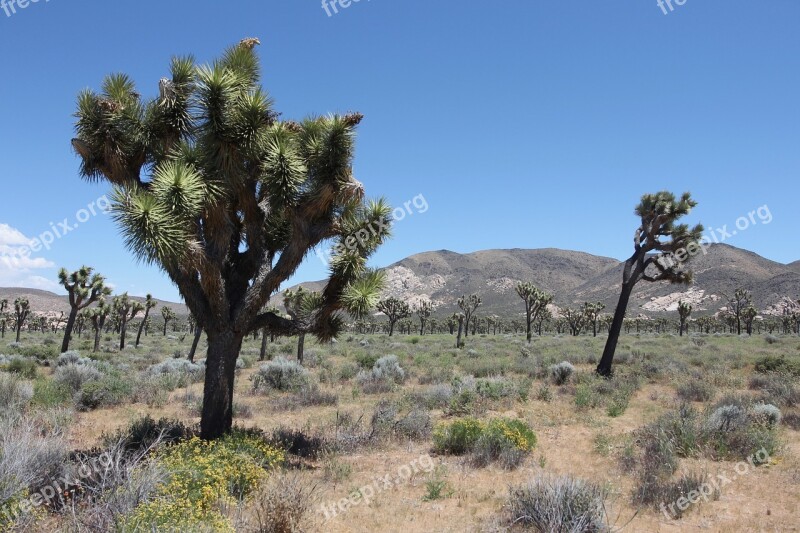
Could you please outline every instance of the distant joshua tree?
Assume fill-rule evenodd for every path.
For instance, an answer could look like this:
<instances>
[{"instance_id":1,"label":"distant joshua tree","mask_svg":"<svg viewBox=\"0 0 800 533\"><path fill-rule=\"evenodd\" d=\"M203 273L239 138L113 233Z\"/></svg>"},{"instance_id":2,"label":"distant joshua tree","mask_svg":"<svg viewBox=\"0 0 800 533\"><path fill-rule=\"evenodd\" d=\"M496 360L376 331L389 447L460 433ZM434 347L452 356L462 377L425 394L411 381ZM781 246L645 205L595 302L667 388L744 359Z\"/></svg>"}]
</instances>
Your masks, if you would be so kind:
<instances>
[{"instance_id":1,"label":"distant joshua tree","mask_svg":"<svg viewBox=\"0 0 800 533\"><path fill-rule=\"evenodd\" d=\"M310 324L310 320L322 304L322 297L319 292L307 291L300 287L296 290L287 290L284 295L284 305L288 314L292 320L301 326L298 333L297 360L299 364L303 364L304 355L305 327Z\"/></svg>"},{"instance_id":2,"label":"distant joshua tree","mask_svg":"<svg viewBox=\"0 0 800 533\"><path fill-rule=\"evenodd\" d=\"M603 303L599 302L593 303L585 302L582 309L587 321L591 323L593 328L593 336L596 337L597 335L597 329L598 321L600 314L606 307Z\"/></svg>"},{"instance_id":3,"label":"distant joshua tree","mask_svg":"<svg viewBox=\"0 0 800 533\"><path fill-rule=\"evenodd\" d=\"M117 317L118 321L120 338L119 349L124 351L126 336L128 322L145 308L142 304L130 298L127 293L118 296L113 299L112 310L113 314Z\"/></svg>"},{"instance_id":4,"label":"distant joshua tree","mask_svg":"<svg viewBox=\"0 0 800 533\"><path fill-rule=\"evenodd\" d=\"M735 291L733 298L729 298L727 309L728 314L734 318L735 322L737 335L741 335L742 328L741 328L744 311L752 306L752 297L750 292L742 288L740 288Z\"/></svg>"},{"instance_id":5,"label":"distant joshua tree","mask_svg":"<svg viewBox=\"0 0 800 533\"><path fill-rule=\"evenodd\" d=\"M561 310L561 314L570 328L571 335L575 336L579 336L586 324L587 316L583 309L575 309L567 307Z\"/></svg>"},{"instance_id":6,"label":"distant joshua tree","mask_svg":"<svg viewBox=\"0 0 800 533\"><path fill-rule=\"evenodd\" d=\"M8 309L8 300L3 298L0 302L0 338L4 338L7 324L9 317L7 309Z\"/></svg>"},{"instance_id":7,"label":"distant joshua tree","mask_svg":"<svg viewBox=\"0 0 800 533\"><path fill-rule=\"evenodd\" d=\"M148 323L150 310L157 306L157 302L153 298L151 294L147 294L146 299L143 305L144 309L144 315L142 320L139 326L135 343L135 346L139 346L142 334L144 330Z\"/></svg>"},{"instance_id":8,"label":"distant joshua tree","mask_svg":"<svg viewBox=\"0 0 800 533\"><path fill-rule=\"evenodd\" d=\"M19 297L14 301L16 322L16 342L20 343L20 337L23 326L30 313L30 305L28 299L24 297Z\"/></svg>"},{"instance_id":9,"label":"distant joshua tree","mask_svg":"<svg viewBox=\"0 0 800 533\"><path fill-rule=\"evenodd\" d=\"M538 318L547 305L552 302L553 296L539 289L529 282L520 282L516 287L516 291L519 297L523 299L525 305L526 327L526 338L528 343L531 343L532 337L532 325Z\"/></svg>"},{"instance_id":10,"label":"distant joshua tree","mask_svg":"<svg viewBox=\"0 0 800 533\"><path fill-rule=\"evenodd\" d=\"M702 225L697 225L691 229L685 224L676 225L676 221L691 211L697 203L688 192L683 194L679 200L669 191L662 191L655 194L645 194L635 211L641 222L634 235L634 252L624 265L621 292L602 357L595 372L603 376L611 376L613 360L630 297L636 284L642 280L653 282L664 280L680 284L690 283L692 278L691 272L683 268L685 263L695 254L700 251L699 241L703 231Z\"/></svg>"},{"instance_id":11,"label":"distant joshua tree","mask_svg":"<svg viewBox=\"0 0 800 533\"><path fill-rule=\"evenodd\" d=\"M392 336L394 331L395 325L398 321L409 317L411 313L409 306L407 303L394 297L390 297L385 299L380 300L377 305L377 310L383 313L387 316L389 323L389 336Z\"/></svg>"},{"instance_id":12,"label":"distant joshua tree","mask_svg":"<svg viewBox=\"0 0 800 533\"><path fill-rule=\"evenodd\" d=\"M420 335L424 335L426 323L427 323L434 309L433 303L429 301L422 301L419 306L416 310L416 313L419 318L420 322Z\"/></svg>"},{"instance_id":13,"label":"distant joshua tree","mask_svg":"<svg viewBox=\"0 0 800 533\"><path fill-rule=\"evenodd\" d=\"M684 331L688 331L687 328L687 322L690 317L693 308L692 305L679 299L678 306L678 310L680 322L680 336L683 336Z\"/></svg>"},{"instance_id":14,"label":"distant joshua tree","mask_svg":"<svg viewBox=\"0 0 800 533\"><path fill-rule=\"evenodd\" d=\"M78 270L70 273L63 267L58 274L59 283L64 287L68 294L70 309L65 328L61 349L61 353L68 351L72 333L79 313L103 297L111 295L111 288L105 285L105 278L101 275L93 272L93 267L83 266Z\"/></svg>"},{"instance_id":15,"label":"distant joshua tree","mask_svg":"<svg viewBox=\"0 0 800 533\"><path fill-rule=\"evenodd\" d=\"M104 297L101 297L98 302L97 306L86 310L88 318L91 322L94 332L94 342L93 351L96 352L99 350L100 342L100 336L106 323L106 321L111 312L111 307L106 302Z\"/></svg>"},{"instance_id":16,"label":"distant joshua tree","mask_svg":"<svg viewBox=\"0 0 800 533\"><path fill-rule=\"evenodd\" d=\"M752 331L753 323L758 314L758 310L752 305L750 305L742 311L741 316L742 321L744 322L746 331L748 335L752 335Z\"/></svg>"},{"instance_id":17,"label":"distant joshua tree","mask_svg":"<svg viewBox=\"0 0 800 533\"><path fill-rule=\"evenodd\" d=\"M465 295L458 299L458 305L464 315L464 325L465 323L464 334L465 338L468 337L469 332L468 330L477 309L482 303L481 297L476 294L472 294L468 296Z\"/></svg>"},{"instance_id":18,"label":"distant joshua tree","mask_svg":"<svg viewBox=\"0 0 800 533\"><path fill-rule=\"evenodd\" d=\"M166 338L167 333L168 323L171 321L176 319L176 315L170 306L163 306L161 309L161 314L164 322L163 329L163 334Z\"/></svg>"}]
</instances>

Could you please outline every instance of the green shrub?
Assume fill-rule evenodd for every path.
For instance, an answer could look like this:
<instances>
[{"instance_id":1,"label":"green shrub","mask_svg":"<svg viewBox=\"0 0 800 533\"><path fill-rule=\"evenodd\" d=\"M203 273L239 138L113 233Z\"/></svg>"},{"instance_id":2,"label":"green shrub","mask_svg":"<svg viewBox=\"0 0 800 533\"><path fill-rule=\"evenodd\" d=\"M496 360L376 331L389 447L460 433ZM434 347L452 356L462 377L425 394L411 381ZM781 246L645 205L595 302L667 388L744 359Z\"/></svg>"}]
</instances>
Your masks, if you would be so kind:
<instances>
[{"instance_id":1,"label":"green shrub","mask_svg":"<svg viewBox=\"0 0 800 533\"><path fill-rule=\"evenodd\" d=\"M470 451L482 434L485 427L484 423L474 418L465 418L460 420L456 420L449 424L441 424L434 430L433 437L434 450L438 453L457 455L463 455Z\"/></svg>"},{"instance_id":2,"label":"green shrub","mask_svg":"<svg viewBox=\"0 0 800 533\"><path fill-rule=\"evenodd\" d=\"M3 365L3 369L10 373L17 374L26 379L33 379L36 377L38 369L38 365L35 360L24 357L15 356L10 358L8 362Z\"/></svg>"},{"instance_id":3,"label":"green shrub","mask_svg":"<svg viewBox=\"0 0 800 533\"><path fill-rule=\"evenodd\" d=\"M33 382L33 403L39 406L48 408L61 406L71 401L73 392L68 386L52 379L42 378Z\"/></svg>"},{"instance_id":4,"label":"green shrub","mask_svg":"<svg viewBox=\"0 0 800 533\"><path fill-rule=\"evenodd\" d=\"M760 373L783 372L788 373L796 377L800 375L800 361L788 361L784 355L778 356L767 355L757 360L755 364L755 371Z\"/></svg>"},{"instance_id":5,"label":"green shrub","mask_svg":"<svg viewBox=\"0 0 800 533\"><path fill-rule=\"evenodd\" d=\"M363 369L370 370L373 368L379 357L376 353L357 353L355 357L357 363L359 367Z\"/></svg>"},{"instance_id":6,"label":"green shrub","mask_svg":"<svg viewBox=\"0 0 800 533\"><path fill-rule=\"evenodd\" d=\"M472 463L482 466L500 458L503 453L509 450L514 449L525 454L531 451L536 446L536 435L524 421L501 418L483 422L473 418L464 418L448 424L440 424L433 432L434 449L439 453L457 455L472 454Z\"/></svg>"},{"instance_id":7,"label":"green shrub","mask_svg":"<svg viewBox=\"0 0 800 533\"><path fill-rule=\"evenodd\" d=\"M102 407L110 407L122 404L131 396L132 390L132 384L129 380L117 375L109 375L97 380L89 381L83 384L75 399L77 409L81 411L87 411Z\"/></svg>"}]
</instances>

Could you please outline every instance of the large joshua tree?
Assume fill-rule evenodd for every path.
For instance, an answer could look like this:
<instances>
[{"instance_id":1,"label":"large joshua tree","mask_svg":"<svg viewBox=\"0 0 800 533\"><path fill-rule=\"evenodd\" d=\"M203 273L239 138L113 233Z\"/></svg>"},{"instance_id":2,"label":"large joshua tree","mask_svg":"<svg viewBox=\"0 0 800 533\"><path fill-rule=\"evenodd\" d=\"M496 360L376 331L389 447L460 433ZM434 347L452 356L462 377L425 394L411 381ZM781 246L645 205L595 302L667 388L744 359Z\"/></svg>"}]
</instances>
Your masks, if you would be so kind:
<instances>
[{"instance_id":1,"label":"large joshua tree","mask_svg":"<svg viewBox=\"0 0 800 533\"><path fill-rule=\"evenodd\" d=\"M81 175L90 180L104 179L114 186L113 213L128 246L142 261L160 266L177 286L183 299L209 338L200 434L206 440L220 437L231 429L235 369L244 336L264 327L277 334L294 335L301 329L323 341L333 338L344 323L340 313L360 297L352 287L365 271L367 260L388 236L392 209L382 200L365 203L363 187L352 175L356 128L363 116L357 113L309 118L299 122L280 120L267 93L260 86L260 65L255 50L258 39L245 39L210 65L197 66L191 57L173 58L170 77L160 79L158 96L144 101L127 75L110 75L99 93L87 90L78 97L77 138L71 143L81 158ZM310 250L335 240L328 281L321 293L321 304L305 325L263 309L268 300L297 269Z\"/></svg>"},{"instance_id":2,"label":"large joshua tree","mask_svg":"<svg viewBox=\"0 0 800 533\"><path fill-rule=\"evenodd\" d=\"M673 283L688 284L692 278L691 271L686 269L686 262L701 250L699 242L703 231L702 225L697 225L690 229L686 224L676 224L677 220L686 215L696 206L696 201L692 199L690 193L685 193L678 199L669 191L662 191L657 193L644 195L635 210L635 214L640 218L640 225L634 233L634 253L624 262L621 292L602 357L596 369L597 373L603 376L611 376L613 359L630 297L635 286L639 281L644 280L649 282L666 281Z\"/></svg>"},{"instance_id":3,"label":"large joshua tree","mask_svg":"<svg viewBox=\"0 0 800 533\"><path fill-rule=\"evenodd\" d=\"M111 289L105 285L105 279L101 274L93 273L92 267L82 266L79 270L69 273L64 267L58 273L59 282L68 293L70 312L66 324L61 349L62 353L68 351L72 333L79 313L103 297L111 295Z\"/></svg>"},{"instance_id":4,"label":"large joshua tree","mask_svg":"<svg viewBox=\"0 0 800 533\"><path fill-rule=\"evenodd\" d=\"M23 326L30 313L30 307L29 300L24 297L17 297L14 302L16 323L16 342L20 343L20 337Z\"/></svg>"},{"instance_id":5,"label":"large joshua tree","mask_svg":"<svg viewBox=\"0 0 800 533\"><path fill-rule=\"evenodd\" d=\"M378 311L382 312L387 316L389 323L389 336L392 336L397 322L410 316L411 312L409 305L405 302L395 297L389 297L378 302L377 307Z\"/></svg>"},{"instance_id":6,"label":"large joshua tree","mask_svg":"<svg viewBox=\"0 0 800 533\"><path fill-rule=\"evenodd\" d=\"M539 315L553 299L553 296L539 289L529 282L520 282L516 287L516 291L519 297L523 299L525 306L526 328L526 338L528 343L531 343L532 337L532 325L537 319Z\"/></svg>"},{"instance_id":7,"label":"large joshua tree","mask_svg":"<svg viewBox=\"0 0 800 533\"><path fill-rule=\"evenodd\" d=\"M139 326L135 343L135 346L139 346L141 337L144 330L147 324L149 317L150 310L157 306L157 302L153 298L151 294L147 294L144 304L144 315L142 320Z\"/></svg>"}]
</instances>

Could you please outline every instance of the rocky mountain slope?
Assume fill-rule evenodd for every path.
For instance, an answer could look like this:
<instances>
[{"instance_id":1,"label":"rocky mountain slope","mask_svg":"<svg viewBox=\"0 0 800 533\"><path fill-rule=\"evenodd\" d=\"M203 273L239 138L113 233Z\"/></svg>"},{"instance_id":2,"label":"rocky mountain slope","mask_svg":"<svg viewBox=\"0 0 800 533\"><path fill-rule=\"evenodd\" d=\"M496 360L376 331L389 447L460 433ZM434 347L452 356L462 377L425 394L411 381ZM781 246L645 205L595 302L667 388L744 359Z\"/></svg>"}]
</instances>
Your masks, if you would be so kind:
<instances>
[{"instance_id":1,"label":"rocky mountain slope","mask_svg":"<svg viewBox=\"0 0 800 533\"><path fill-rule=\"evenodd\" d=\"M483 299L482 314L512 315L521 313L522 303L513 288L518 281L530 281L555 296L554 303L560 306L578 305L584 301L599 302L606 304L606 312L612 312L617 302L622 275L622 263L618 260L579 252L554 249L512 250L490 250L461 254L445 250L416 254L387 267L387 287L384 294L400 298L412 305L422 300L431 300L437 305L438 315L456 311L456 300L463 294L478 293ZM800 295L800 261L786 265L766 259L753 252L718 243L696 257L691 262L696 281L689 286L642 282L638 284L630 303L628 313L632 316L642 313L648 315L675 311L679 299L691 302L697 312L716 312L740 286L753 292L755 306L769 314L780 314L785 306L796 303ZM315 282L302 285L311 290L321 290L323 283ZM280 304L280 298L276 298L273 303Z\"/></svg>"}]
</instances>

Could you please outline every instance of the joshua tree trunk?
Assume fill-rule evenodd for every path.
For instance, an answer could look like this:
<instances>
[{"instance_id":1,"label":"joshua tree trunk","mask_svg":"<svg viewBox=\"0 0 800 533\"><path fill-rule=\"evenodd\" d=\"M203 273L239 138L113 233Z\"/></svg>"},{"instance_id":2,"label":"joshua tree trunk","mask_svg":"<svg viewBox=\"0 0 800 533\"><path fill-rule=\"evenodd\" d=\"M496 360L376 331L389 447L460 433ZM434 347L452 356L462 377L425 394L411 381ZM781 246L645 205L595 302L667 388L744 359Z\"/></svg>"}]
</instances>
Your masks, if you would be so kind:
<instances>
[{"instance_id":1,"label":"joshua tree trunk","mask_svg":"<svg viewBox=\"0 0 800 533\"><path fill-rule=\"evenodd\" d=\"M95 352L99 351L101 328L97 327L94 331L94 341L93 352Z\"/></svg>"},{"instance_id":2,"label":"joshua tree trunk","mask_svg":"<svg viewBox=\"0 0 800 533\"><path fill-rule=\"evenodd\" d=\"M145 328L145 325L148 319L150 309L146 307L144 316L139 326L135 343L135 346L139 347L141 337L143 332Z\"/></svg>"},{"instance_id":3,"label":"joshua tree trunk","mask_svg":"<svg viewBox=\"0 0 800 533\"><path fill-rule=\"evenodd\" d=\"M263 362L266 358L267 349L268 341L268 332L267 328L262 328L262 337L260 351L260 356L259 360Z\"/></svg>"},{"instance_id":4,"label":"joshua tree trunk","mask_svg":"<svg viewBox=\"0 0 800 533\"><path fill-rule=\"evenodd\" d=\"M458 321L458 325L457 340L456 348L460 348L463 346L462 341L462 331L464 328L464 321L463 317L460 317Z\"/></svg>"},{"instance_id":5,"label":"joshua tree trunk","mask_svg":"<svg viewBox=\"0 0 800 533\"><path fill-rule=\"evenodd\" d=\"M192 345L189 353L188 358L190 362L194 362L195 355L201 336L203 329L198 325L195 326L195 332Z\"/></svg>"},{"instance_id":6,"label":"joshua tree trunk","mask_svg":"<svg viewBox=\"0 0 800 533\"><path fill-rule=\"evenodd\" d=\"M201 438L205 440L213 440L220 437L230 430L232 423L232 410L236 361L242 345L243 335L231 331L214 331L208 333L208 345L201 426Z\"/></svg>"},{"instance_id":7,"label":"joshua tree trunk","mask_svg":"<svg viewBox=\"0 0 800 533\"><path fill-rule=\"evenodd\" d=\"M634 282L629 277L628 267L626 270L626 281L623 283L620 297L609 332L608 339L600 362L597 368L597 373L608 378L611 374L613 359L630 297L634 287Z\"/></svg>"},{"instance_id":8,"label":"joshua tree trunk","mask_svg":"<svg viewBox=\"0 0 800 533\"><path fill-rule=\"evenodd\" d=\"M124 350L125 346L127 327L127 319L123 318L121 322L119 331L120 335L120 342L119 347L120 351Z\"/></svg>"},{"instance_id":9,"label":"joshua tree trunk","mask_svg":"<svg viewBox=\"0 0 800 533\"><path fill-rule=\"evenodd\" d=\"M304 348L305 334L301 332L298 336L297 359L298 362L301 366L303 364L304 352Z\"/></svg>"},{"instance_id":10,"label":"joshua tree trunk","mask_svg":"<svg viewBox=\"0 0 800 533\"><path fill-rule=\"evenodd\" d=\"M78 307L73 307L70 312L65 328L64 337L62 343L61 349L61 353L68 351L69 347L70 338L77 318L78 312Z\"/></svg>"}]
</instances>

